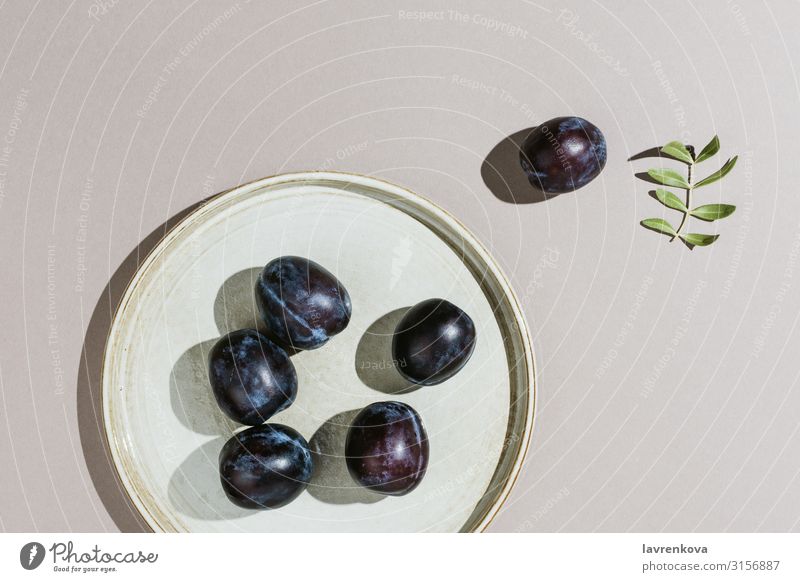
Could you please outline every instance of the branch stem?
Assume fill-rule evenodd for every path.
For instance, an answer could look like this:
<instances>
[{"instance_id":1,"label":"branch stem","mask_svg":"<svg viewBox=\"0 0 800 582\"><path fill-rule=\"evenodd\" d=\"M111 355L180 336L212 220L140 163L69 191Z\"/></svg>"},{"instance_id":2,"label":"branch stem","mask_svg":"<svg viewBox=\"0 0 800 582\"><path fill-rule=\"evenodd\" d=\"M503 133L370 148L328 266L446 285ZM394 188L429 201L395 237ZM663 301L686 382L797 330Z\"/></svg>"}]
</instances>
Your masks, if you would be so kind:
<instances>
[{"instance_id":1,"label":"branch stem","mask_svg":"<svg viewBox=\"0 0 800 582\"><path fill-rule=\"evenodd\" d=\"M688 219L689 213L691 209L691 196L693 188L692 179L694 160L688 166L687 181L689 186L686 190L685 204L687 209L683 214L682 219L674 235L670 240L670 242L674 241L680 234L684 226Z\"/></svg>"}]
</instances>

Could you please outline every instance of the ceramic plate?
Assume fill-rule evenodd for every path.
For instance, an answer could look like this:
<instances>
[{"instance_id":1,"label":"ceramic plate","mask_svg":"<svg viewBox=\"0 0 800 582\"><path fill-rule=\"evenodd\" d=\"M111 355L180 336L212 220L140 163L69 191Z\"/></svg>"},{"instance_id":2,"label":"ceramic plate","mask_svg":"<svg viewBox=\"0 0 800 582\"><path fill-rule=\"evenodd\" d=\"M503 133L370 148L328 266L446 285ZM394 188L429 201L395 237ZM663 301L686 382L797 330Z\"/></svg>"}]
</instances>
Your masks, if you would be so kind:
<instances>
[{"instance_id":1,"label":"ceramic plate","mask_svg":"<svg viewBox=\"0 0 800 582\"><path fill-rule=\"evenodd\" d=\"M267 178L219 195L181 221L148 256L128 287L113 321L104 359L103 400L106 435L120 478L141 514L155 531L472 531L484 529L502 504L519 470L532 429L534 404L534 365L529 337L519 306L506 280L488 253L464 227L436 205L400 187L371 178L345 174L313 172ZM295 404L271 420L293 427L307 438L316 458L312 485L293 502L278 510L254 511L233 506L222 492L217 467L221 445L241 427L224 416L216 405L207 380L206 359L210 347L225 332L259 325L253 293L255 278L265 263L281 255L303 255L323 265L340 279L352 297L353 313L349 326L322 348L293 356L300 386ZM420 413L430 438L430 464L420 487L403 497L383 497L359 487L348 476L343 456L345 434L350 420L364 405L381 400L401 400ZM389 348L393 326L411 305L432 297L444 298L464 309L476 323L477 343L471 360L457 375L440 385L408 391L392 362Z\"/></svg>"}]
</instances>

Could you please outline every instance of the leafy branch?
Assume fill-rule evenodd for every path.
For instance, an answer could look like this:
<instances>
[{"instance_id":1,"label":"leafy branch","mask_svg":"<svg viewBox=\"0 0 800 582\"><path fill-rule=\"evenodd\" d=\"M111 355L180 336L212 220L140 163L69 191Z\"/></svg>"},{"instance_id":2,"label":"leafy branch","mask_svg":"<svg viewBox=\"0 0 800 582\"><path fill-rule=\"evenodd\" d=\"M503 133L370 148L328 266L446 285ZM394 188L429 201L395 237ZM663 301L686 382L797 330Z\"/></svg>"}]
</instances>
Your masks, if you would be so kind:
<instances>
[{"instance_id":1,"label":"leafy branch","mask_svg":"<svg viewBox=\"0 0 800 582\"><path fill-rule=\"evenodd\" d=\"M696 156L692 146L687 146L678 141L672 141L660 148L660 152L687 165L687 173L685 177L677 171L670 169L651 169L646 172L650 179L663 186L685 190L685 195L683 200L669 190L659 188L651 195L667 208L681 212L682 216L678 227L674 228L668 221L658 218L649 218L641 221L641 225L650 230L669 236L671 241L680 238L690 250L697 246L707 246L716 241L719 235L684 233L683 230L691 216L703 221L710 222L730 216L735 210L735 206L727 204L707 204L692 208L692 196L695 190L718 181L727 175L733 168L739 156L731 158L717 171L698 181L692 181L696 165L714 156L720 149L719 137L715 136Z\"/></svg>"}]
</instances>

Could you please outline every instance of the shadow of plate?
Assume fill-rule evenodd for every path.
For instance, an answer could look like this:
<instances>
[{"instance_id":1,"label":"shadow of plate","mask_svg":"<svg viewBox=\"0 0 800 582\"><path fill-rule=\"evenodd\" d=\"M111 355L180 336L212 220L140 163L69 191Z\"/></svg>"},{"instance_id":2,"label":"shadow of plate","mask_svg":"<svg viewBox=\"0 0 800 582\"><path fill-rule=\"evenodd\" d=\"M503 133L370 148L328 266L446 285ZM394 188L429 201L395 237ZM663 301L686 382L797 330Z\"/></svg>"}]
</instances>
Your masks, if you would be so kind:
<instances>
[{"instance_id":1,"label":"shadow of plate","mask_svg":"<svg viewBox=\"0 0 800 582\"><path fill-rule=\"evenodd\" d=\"M113 274L94 307L83 341L76 389L77 413L82 452L94 487L115 525L123 532L147 532L151 530L139 513L123 486L112 460L105 433L101 395L102 389L101 379L104 351L113 316L128 284L140 265L149 253L175 224L204 203L199 202L178 213L150 233L128 255Z\"/></svg>"}]
</instances>

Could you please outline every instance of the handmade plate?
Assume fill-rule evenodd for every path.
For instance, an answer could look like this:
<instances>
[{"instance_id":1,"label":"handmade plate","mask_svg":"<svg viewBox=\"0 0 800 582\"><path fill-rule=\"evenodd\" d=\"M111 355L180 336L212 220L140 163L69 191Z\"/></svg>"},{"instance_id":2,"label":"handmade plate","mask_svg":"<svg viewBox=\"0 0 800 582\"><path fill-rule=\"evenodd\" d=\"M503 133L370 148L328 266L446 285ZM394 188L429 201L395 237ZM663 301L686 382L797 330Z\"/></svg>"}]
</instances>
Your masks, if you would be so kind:
<instances>
[{"instance_id":1,"label":"handmade plate","mask_svg":"<svg viewBox=\"0 0 800 582\"><path fill-rule=\"evenodd\" d=\"M248 184L215 197L179 223L153 250L131 281L113 321L104 357L103 400L106 435L120 478L143 517L155 531L473 531L485 528L506 498L519 471L532 429L535 392L533 354L522 314L510 286L488 253L463 226L436 205L402 188L371 178L347 174L315 172L276 176ZM218 475L218 454L224 443L240 427L221 413L212 395L206 373L206 353L220 335L239 328L260 326L253 294L255 277L266 262L281 255L303 255L323 265L340 279L352 297L353 315L348 328L320 349L293 355L300 388L294 405L271 419L295 428L308 439L316 459L312 484L298 499L279 510L247 511L231 504L224 495ZM383 497L359 487L349 478L343 456L346 429L356 412L371 402L400 399L420 413L430 438L430 464L420 487L403 497ZM469 313L477 326L477 344L471 360L457 375L441 385L409 391L391 360L389 345L393 328L408 306L431 297L446 298Z\"/></svg>"}]
</instances>

